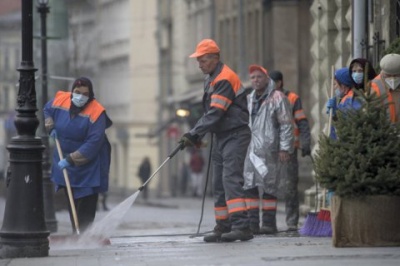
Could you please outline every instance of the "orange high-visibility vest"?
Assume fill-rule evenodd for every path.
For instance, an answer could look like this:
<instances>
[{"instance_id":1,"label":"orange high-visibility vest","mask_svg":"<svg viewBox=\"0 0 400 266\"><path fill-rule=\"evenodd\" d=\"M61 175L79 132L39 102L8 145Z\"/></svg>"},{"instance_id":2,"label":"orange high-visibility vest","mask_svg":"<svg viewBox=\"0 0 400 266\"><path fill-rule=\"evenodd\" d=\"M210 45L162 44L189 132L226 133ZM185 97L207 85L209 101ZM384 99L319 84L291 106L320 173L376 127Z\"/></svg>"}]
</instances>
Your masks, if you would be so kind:
<instances>
[{"instance_id":1,"label":"orange high-visibility vest","mask_svg":"<svg viewBox=\"0 0 400 266\"><path fill-rule=\"evenodd\" d=\"M388 94L384 101L384 104L389 104L389 108L388 112L390 119L393 123L397 121L395 104L394 106L393 102L393 98L392 93L389 89L387 89L384 82L381 77L379 74L376 78L371 81L371 88L373 92L375 92L378 97L384 94Z\"/></svg>"},{"instance_id":2,"label":"orange high-visibility vest","mask_svg":"<svg viewBox=\"0 0 400 266\"><path fill-rule=\"evenodd\" d=\"M294 144L296 148L299 148L300 146L300 142L299 138L300 134L299 127L298 129L297 123L299 120L306 119L303 109L294 110L295 103L299 98L299 97L296 93L292 92L286 92L286 95L290 103L292 109L294 122L293 124L294 126L294 135L295 139Z\"/></svg>"}]
</instances>

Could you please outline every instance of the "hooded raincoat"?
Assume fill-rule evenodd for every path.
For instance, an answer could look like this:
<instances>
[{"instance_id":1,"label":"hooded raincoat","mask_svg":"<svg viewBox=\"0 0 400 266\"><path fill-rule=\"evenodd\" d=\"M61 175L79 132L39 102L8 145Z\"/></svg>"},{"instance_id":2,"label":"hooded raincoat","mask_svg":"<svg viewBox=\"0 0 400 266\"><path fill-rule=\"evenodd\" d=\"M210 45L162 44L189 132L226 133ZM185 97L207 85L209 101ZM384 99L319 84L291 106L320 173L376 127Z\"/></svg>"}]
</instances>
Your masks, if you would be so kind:
<instances>
[{"instance_id":1,"label":"hooded raincoat","mask_svg":"<svg viewBox=\"0 0 400 266\"><path fill-rule=\"evenodd\" d=\"M289 102L286 96L281 92L274 89L274 82L270 80L268 87L260 98L260 106L257 112L254 112L257 104L257 100L255 91L248 95L248 107L250 115L250 125L252 136L248 149L244 167L244 189L250 189L260 185L264 188L264 192L276 196L279 184L279 151L287 151L292 154L294 148L293 119Z\"/></svg>"}]
</instances>

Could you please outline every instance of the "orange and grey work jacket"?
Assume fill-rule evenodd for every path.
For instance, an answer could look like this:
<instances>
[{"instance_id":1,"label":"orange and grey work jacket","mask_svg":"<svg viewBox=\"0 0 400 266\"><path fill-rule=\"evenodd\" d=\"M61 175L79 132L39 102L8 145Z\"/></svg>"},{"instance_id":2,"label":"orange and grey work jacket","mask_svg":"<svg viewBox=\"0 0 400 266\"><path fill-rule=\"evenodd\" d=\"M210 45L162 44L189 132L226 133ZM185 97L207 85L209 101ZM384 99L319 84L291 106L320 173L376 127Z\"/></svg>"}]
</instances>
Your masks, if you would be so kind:
<instances>
[{"instance_id":1,"label":"orange and grey work jacket","mask_svg":"<svg viewBox=\"0 0 400 266\"><path fill-rule=\"evenodd\" d=\"M300 148L300 142L303 147L307 147L311 145L311 140L310 129L308 121L303 110L302 105L300 98L296 93L285 90L282 90L287 97L289 101L292 111L294 122L294 129L295 143L294 141L295 148Z\"/></svg>"},{"instance_id":2,"label":"orange and grey work jacket","mask_svg":"<svg viewBox=\"0 0 400 266\"><path fill-rule=\"evenodd\" d=\"M375 92L378 97L382 95L386 94L387 96L384 101L384 105L389 104L388 109L388 115L392 123L400 121L400 89L395 90L391 90L387 87L385 82L381 77L381 75L379 75L371 81L371 88L373 92Z\"/></svg>"},{"instance_id":3,"label":"orange and grey work jacket","mask_svg":"<svg viewBox=\"0 0 400 266\"><path fill-rule=\"evenodd\" d=\"M248 126L249 119L249 115L247 107L247 100L245 90L240 81L239 77L227 66L220 62L219 62L214 72L206 77L205 81L203 101L203 107L205 112L190 132L190 134L202 137L208 132L216 133L217 134L227 132Z\"/></svg>"}]
</instances>

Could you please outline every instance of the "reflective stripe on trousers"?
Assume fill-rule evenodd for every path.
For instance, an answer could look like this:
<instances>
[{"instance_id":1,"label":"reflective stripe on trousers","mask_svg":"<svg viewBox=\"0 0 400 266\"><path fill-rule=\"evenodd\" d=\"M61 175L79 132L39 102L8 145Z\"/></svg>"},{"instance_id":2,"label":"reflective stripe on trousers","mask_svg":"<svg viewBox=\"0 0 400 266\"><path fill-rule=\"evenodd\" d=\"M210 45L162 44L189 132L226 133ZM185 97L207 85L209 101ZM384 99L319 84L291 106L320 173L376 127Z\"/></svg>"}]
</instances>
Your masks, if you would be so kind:
<instances>
[{"instance_id":1,"label":"reflective stripe on trousers","mask_svg":"<svg viewBox=\"0 0 400 266\"><path fill-rule=\"evenodd\" d=\"M244 161L251 136L250 130L247 126L242 129L231 133L217 134L214 139L212 155L213 169L213 190L216 222L222 226L234 229L244 229L249 227L249 223L248 219L243 186L244 181L243 174ZM224 219L226 216L227 211L230 219ZM224 213L221 211L225 209Z\"/></svg>"},{"instance_id":2,"label":"reflective stripe on trousers","mask_svg":"<svg viewBox=\"0 0 400 266\"><path fill-rule=\"evenodd\" d=\"M261 200L262 218L262 224L268 226L275 227L276 225L277 198L271 195L264 193L262 199L260 199L258 187L254 187L245 191L246 195L246 201L248 210L248 214L250 221L250 227L258 227L260 222L260 209L259 204Z\"/></svg>"}]
</instances>

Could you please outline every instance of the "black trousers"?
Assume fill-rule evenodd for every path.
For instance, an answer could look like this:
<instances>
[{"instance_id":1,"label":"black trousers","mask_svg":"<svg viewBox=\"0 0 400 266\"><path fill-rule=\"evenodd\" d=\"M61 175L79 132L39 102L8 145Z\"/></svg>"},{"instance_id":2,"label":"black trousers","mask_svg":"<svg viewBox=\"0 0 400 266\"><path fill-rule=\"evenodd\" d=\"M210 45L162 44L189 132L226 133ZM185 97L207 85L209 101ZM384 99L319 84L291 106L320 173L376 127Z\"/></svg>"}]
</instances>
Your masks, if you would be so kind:
<instances>
[{"instance_id":1,"label":"black trousers","mask_svg":"<svg viewBox=\"0 0 400 266\"><path fill-rule=\"evenodd\" d=\"M98 198L98 193L77 199L74 199L74 201L78 222L80 233L84 232L93 222L95 218L97 204ZM70 214L70 218L72 226L73 233L76 233L76 229L71 208L69 201L67 190L68 189L64 189L65 193L67 197L69 214Z\"/></svg>"}]
</instances>

